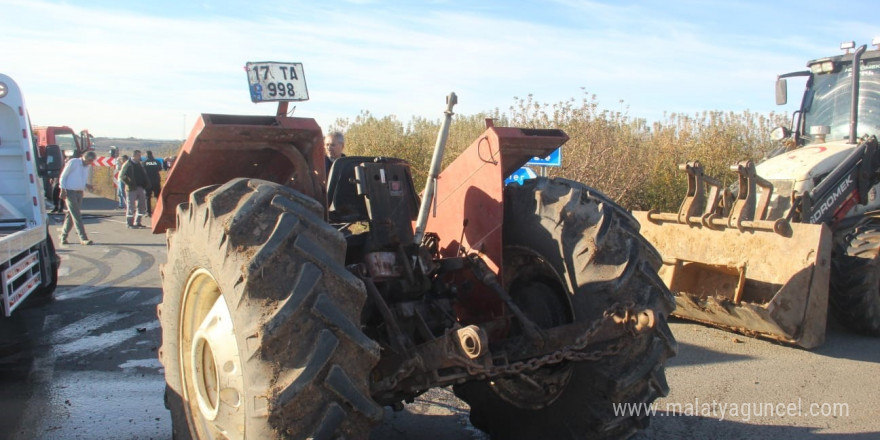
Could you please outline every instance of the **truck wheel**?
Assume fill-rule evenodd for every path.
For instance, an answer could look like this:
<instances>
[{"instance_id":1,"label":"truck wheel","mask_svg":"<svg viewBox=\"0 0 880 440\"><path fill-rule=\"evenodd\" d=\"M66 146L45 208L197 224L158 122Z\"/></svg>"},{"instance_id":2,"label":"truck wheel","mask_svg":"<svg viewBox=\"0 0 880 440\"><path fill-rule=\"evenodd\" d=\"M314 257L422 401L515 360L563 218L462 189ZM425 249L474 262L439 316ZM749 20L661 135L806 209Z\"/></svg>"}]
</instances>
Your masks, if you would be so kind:
<instances>
[{"instance_id":1,"label":"truck wheel","mask_svg":"<svg viewBox=\"0 0 880 440\"><path fill-rule=\"evenodd\" d=\"M852 331L867 335L880 336L880 218L868 218L845 237L842 243L836 246L832 261L831 289L829 297L830 310L838 321Z\"/></svg>"},{"instance_id":2,"label":"truck wheel","mask_svg":"<svg viewBox=\"0 0 880 440\"><path fill-rule=\"evenodd\" d=\"M49 278L47 283L34 292L34 296L40 297L40 301L47 302L52 301L52 295L56 289L58 280L58 271L60 264L60 260L50 234L47 226L47 235L44 247L41 250L41 264L49 269L46 272Z\"/></svg>"},{"instance_id":3,"label":"truck wheel","mask_svg":"<svg viewBox=\"0 0 880 440\"><path fill-rule=\"evenodd\" d=\"M40 247L40 260L41 268L45 268L41 275L48 277L43 281L44 284L36 289L26 300L21 308L45 306L54 300L53 294L57 287L58 279L58 271L60 264L60 260L50 234L49 235L47 226L47 236L45 241Z\"/></svg>"},{"instance_id":4,"label":"truck wheel","mask_svg":"<svg viewBox=\"0 0 880 440\"><path fill-rule=\"evenodd\" d=\"M617 413L614 405L648 403L668 393L664 369L665 360L676 353L677 346L665 319L674 307L673 297L655 273L661 262L658 252L638 233L638 223L628 213L596 191L576 182L560 179L539 178L520 185L511 185L505 190L504 241L504 282L515 301L538 325L545 328L580 321L591 322L602 317L604 311L616 303L631 302L658 312L653 330L631 338L621 351L596 361L565 362L513 377L497 378L490 381L472 381L455 387L456 394L471 405L471 423L496 438L511 439L537 439L626 438L647 425L648 419L644 413ZM604 348L614 341L587 350Z\"/></svg>"},{"instance_id":5,"label":"truck wheel","mask_svg":"<svg viewBox=\"0 0 880 440\"><path fill-rule=\"evenodd\" d=\"M175 439L367 438L371 426L383 418L383 409L370 398L368 376L379 358L379 346L362 332L358 321L366 296L363 284L342 265L347 248L343 236L323 221L323 205L295 191L273 183L252 179L236 179L222 186L206 187L192 193L188 202L177 207L177 229L167 231L168 259L162 269L164 298L158 309L163 339L160 355L166 373L166 405L171 411Z\"/></svg>"}]
</instances>

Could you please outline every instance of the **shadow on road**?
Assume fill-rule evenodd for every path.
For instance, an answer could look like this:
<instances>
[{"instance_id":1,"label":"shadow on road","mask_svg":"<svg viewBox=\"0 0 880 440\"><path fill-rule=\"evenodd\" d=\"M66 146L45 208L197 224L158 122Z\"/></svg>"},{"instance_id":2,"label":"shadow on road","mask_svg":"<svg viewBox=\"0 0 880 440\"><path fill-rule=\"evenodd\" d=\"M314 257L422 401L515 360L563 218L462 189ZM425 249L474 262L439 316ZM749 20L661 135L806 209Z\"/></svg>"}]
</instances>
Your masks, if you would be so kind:
<instances>
[{"instance_id":1,"label":"shadow on road","mask_svg":"<svg viewBox=\"0 0 880 440\"><path fill-rule=\"evenodd\" d=\"M88 194L83 198L82 209L83 213L86 214L90 211L114 211L123 212L125 211L117 209L117 201L101 197L94 194Z\"/></svg>"},{"instance_id":2,"label":"shadow on road","mask_svg":"<svg viewBox=\"0 0 880 440\"><path fill-rule=\"evenodd\" d=\"M667 361L667 367L685 366L748 361L755 357L746 355L727 353L685 343L679 342L678 347L679 347L678 354Z\"/></svg>"},{"instance_id":3,"label":"shadow on road","mask_svg":"<svg viewBox=\"0 0 880 440\"><path fill-rule=\"evenodd\" d=\"M813 350L814 354L841 359L847 359L880 364L880 338L860 335L852 333L834 319L829 317L825 343L821 346Z\"/></svg>"},{"instance_id":4,"label":"shadow on road","mask_svg":"<svg viewBox=\"0 0 880 440\"><path fill-rule=\"evenodd\" d=\"M26 302L10 317L4 317L0 313L0 415L0 433L9 433L17 429L18 422L23 416L25 408L23 404L31 397L32 389L27 383L35 355L34 333L30 330L26 319L28 302ZM1 438L7 434L0 434Z\"/></svg>"},{"instance_id":5,"label":"shadow on road","mask_svg":"<svg viewBox=\"0 0 880 440\"><path fill-rule=\"evenodd\" d=\"M799 350L827 357L875 363L880 363L880 338L856 334L850 331L829 315L827 323L826 336L824 344L817 348L809 350L770 339L747 336L729 331L730 337L746 340L755 339L780 346L790 350ZM679 354L668 361L668 366L685 365L691 365L743 361L754 358L750 356L740 355L711 350L679 342ZM680 323L710 328L714 327L670 316L669 323Z\"/></svg>"},{"instance_id":6,"label":"shadow on road","mask_svg":"<svg viewBox=\"0 0 880 440\"><path fill-rule=\"evenodd\" d=\"M0 382L5 387L8 382L27 379L31 362L34 358L33 349L32 335L28 330L23 317L23 310L19 309L17 313L10 317L0 317Z\"/></svg>"},{"instance_id":7,"label":"shadow on road","mask_svg":"<svg viewBox=\"0 0 880 440\"><path fill-rule=\"evenodd\" d=\"M470 426L467 422L467 413L442 415L438 414L420 414L404 410L400 412L393 412L386 408L386 414L382 423L371 431L370 440L420 440L428 438L435 440L478 440L489 439L484 433Z\"/></svg>"},{"instance_id":8,"label":"shadow on road","mask_svg":"<svg viewBox=\"0 0 880 440\"><path fill-rule=\"evenodd\" d=\"M695 439L721 438L726 439L759 439L792 440L812 439L827 440L872 440L880 438L880 431L857 433L826 433L818 432L823 428L815 427L800 427L790 426L786 423L792 417L777 417L778 424L756 424L757 417L750 417L749 421L727 420L720 420L716 417L691 416L672 412L658 411L651 421L650 427L639 435L635 436L632 440ZM816 417L816 425L825 425L820 417Z\"/></svg>"}]
</instances>

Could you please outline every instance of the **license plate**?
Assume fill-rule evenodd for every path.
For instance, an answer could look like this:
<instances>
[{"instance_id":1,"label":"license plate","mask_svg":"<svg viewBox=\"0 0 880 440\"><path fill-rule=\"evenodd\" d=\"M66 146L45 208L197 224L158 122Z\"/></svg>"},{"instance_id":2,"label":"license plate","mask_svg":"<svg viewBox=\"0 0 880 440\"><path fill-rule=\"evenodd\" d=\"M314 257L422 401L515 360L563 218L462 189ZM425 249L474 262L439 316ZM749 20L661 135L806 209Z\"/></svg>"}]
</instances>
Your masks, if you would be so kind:
<instances>
[{"instance_id":1,"label":"license plate","mask_svg":"<svg viewBox=\"0 0 880 440\"><path fill-rule=\"evenodd\" d=\"M279 101L304 101L309 99L302 63L268 62L247 62L246 68L252 102Z\"/></svg>"}]
</instances>

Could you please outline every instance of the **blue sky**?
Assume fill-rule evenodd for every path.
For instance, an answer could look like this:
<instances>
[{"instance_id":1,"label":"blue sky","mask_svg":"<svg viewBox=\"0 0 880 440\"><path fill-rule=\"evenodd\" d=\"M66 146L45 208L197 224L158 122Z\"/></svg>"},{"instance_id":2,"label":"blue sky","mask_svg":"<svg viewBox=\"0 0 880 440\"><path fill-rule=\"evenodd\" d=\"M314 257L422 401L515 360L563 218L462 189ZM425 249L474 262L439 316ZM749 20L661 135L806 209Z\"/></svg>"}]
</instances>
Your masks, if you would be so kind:
<instances>
[{"instance_id":1,"label":"blue sky","mask_svg":"<svg viewBox=\"0 0 880 440\"><path fill-rule=\"evenodd\" d=\"M533 94L537 101L552 103L581 96L582 89L597 96L600 106L650 120L662 119L664 111L691 114L704 110L791 111L774 105L773 86L777 74L804 69L807 60L837 54L842 40L868 44L880 34L880 26L869 23L876 1L635 1L629 2L558 0L538 2L433 0L396 2L372 0L274 1L102 0L94 1L0 0L0 71L12 77L22 86L34 125L69 125L78 130L88 128L95 136L183 139L199 113L274 114L274 104L251 104L243 65L248 61L303 61L311 100L297 104L296 116L314 117L325 130L339 117L352 118L365 109L378 116L393 114L406 123L412 115L440 118L448 92L459 94L458 114L509 108L515 98Z\"/></svg>"}]
</instances>

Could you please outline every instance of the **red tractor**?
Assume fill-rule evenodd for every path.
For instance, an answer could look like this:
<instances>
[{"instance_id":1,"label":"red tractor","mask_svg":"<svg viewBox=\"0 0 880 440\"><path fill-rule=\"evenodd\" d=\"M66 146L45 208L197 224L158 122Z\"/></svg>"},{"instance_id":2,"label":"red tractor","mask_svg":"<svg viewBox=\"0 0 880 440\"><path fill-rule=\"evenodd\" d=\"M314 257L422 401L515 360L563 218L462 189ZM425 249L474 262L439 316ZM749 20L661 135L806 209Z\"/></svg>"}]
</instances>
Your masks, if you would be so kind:
<instances>
[{"instance_id":1,"label":"red tractor","mask_svg":"<svg viewBox=\"0 0 880 440\"><path fill-rule=\"evenodd\" d=\"M163 338L160 356L166 375L166 406L171 410L175 439L366 438L389 406L397 410L431 388L449 386L471 406L471 423L496 438L626 438L647 424L647 415L615 413L614 403L648 403L668 393L663 364L677 349L665 319L675 302L657 275L661 257L640 235L638 221L599 192L571 180L542 178L505 187L502 180L534 156L545 156L569 139L561 130L490 127L443 173L438 172L455 98L450 94L425 193L417 195L407 161L384 157L344 157L325 170L321 130L314 119L287 117L285 99L300 91L299 83L255 84L252 77L251 94L258 100L271 100L270 90L286 92L276 116L202 115L176 158L153 216L153 231L167 234L168 258L162 269L164 297L158 308ZM275 78L301 76L301 65L262 63ZM249 64L249 74L265 72Z\"/></svg>"}]
</instances>

